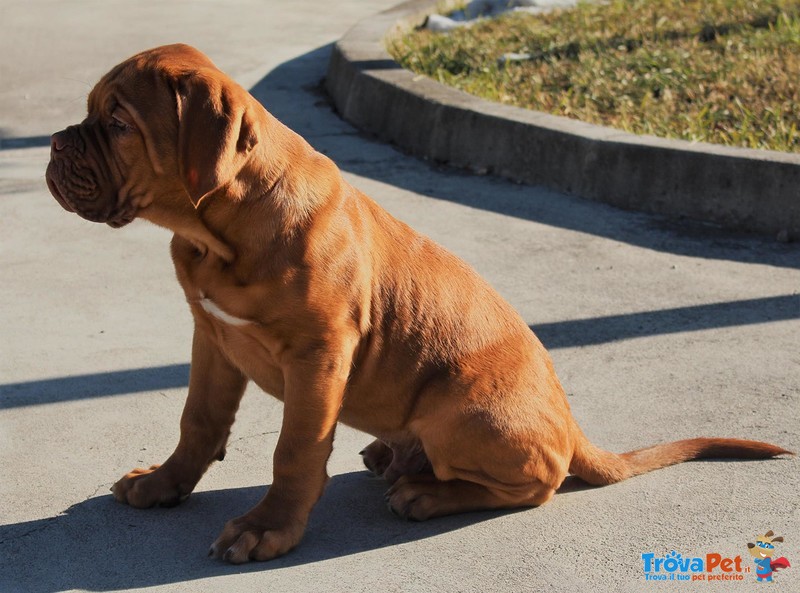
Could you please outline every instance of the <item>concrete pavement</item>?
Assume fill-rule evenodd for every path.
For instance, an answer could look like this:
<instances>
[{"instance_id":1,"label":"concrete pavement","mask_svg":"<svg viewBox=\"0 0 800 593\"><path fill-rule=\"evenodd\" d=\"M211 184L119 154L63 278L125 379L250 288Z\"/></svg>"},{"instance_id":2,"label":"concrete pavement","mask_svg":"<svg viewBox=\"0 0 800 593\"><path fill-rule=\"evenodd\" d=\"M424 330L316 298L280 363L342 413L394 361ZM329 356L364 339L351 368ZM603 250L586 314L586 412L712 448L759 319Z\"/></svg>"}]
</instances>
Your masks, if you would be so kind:
<instances>
[{"instance_id":1,"label":"concrete pavement","mask_svg":"<svg viewBox=\"0 0 800 593\"><path fill-rule=\"evenodd\" d=\"M465 258L516 306L550 349L579 423L598 445L617 451L699 434L760 438L800 451L800 247L619 210L532 187L436 168L362 136L333 113L319 89L333 42L360 18L391 5L394 0L326 2L77 2L33 1L0 3L0 192L0 593L147 589L153 591L647 591L641 554L747 556L746 543L770 528L787 539L780 553L800 565L800 475L795 458L763 462L702 462L673 467L603 489L567 489L542 509L508 513L477 513L416 524L399 521L383 507L383 485L362 471L358 452L371 438L341 426L328 472L334 477L315 513L302 546L271 563L234 567L205 558L206 550L226 520L249 509L271 480L271 456L281 419L281 405L252 387L244 398L225 461L212 468L187 503L176 508L138 511L113 503L107 488L130 467L162 461L175 445L188 372L191 319L170 265L167 232L140 221L118 232L65 213L49 195L42 179L49 152L40 145L50 133L82 118L86 93L98 77L130 53L162 43L183 41L196 45L262 100L273 113L341 165L347 178L394 214ZM728 591L757 590L753 573L740 582L666 583L659 587L708 587ZM778 575L778 589L797 590L800 567Z\"/></svg>"}]
</instances>

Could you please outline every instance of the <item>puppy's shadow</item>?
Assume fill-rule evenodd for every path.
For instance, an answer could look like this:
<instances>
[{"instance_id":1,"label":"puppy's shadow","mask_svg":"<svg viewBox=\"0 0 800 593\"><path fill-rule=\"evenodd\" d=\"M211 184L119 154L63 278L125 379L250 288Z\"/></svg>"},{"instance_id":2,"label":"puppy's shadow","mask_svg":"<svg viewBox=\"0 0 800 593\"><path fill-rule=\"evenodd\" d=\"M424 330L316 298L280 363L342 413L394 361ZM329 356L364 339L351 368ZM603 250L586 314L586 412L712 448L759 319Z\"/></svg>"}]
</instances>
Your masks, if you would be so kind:
<instances>
[{"instance_id":1,"label":"puppy's shadow","mask_svg":"<svg viewBox=\"0 0 800 593\"><path fill-rule=\"evenodd\" d=\"M114 502L110 495L95 497L74 505L55 517L0 526L0 591L28 591L34 593L52 593L71 589L98 591L145 587L207 578L232 573L232 566L207 557L207 551L226 521L241 514L258 502L266 490L262 486L195 492L184 504L172 509L137 510ZM453 516L422 523L402 521L389 512L382 498L387 484L363 471L334 476L313 513L304 539L298 548L281 558L265 563L253 563L235 568L237 572L270 570L313 563L427 538L455 530L500 516L500 512L482 512Z\"/></svg>"}]
</instances>

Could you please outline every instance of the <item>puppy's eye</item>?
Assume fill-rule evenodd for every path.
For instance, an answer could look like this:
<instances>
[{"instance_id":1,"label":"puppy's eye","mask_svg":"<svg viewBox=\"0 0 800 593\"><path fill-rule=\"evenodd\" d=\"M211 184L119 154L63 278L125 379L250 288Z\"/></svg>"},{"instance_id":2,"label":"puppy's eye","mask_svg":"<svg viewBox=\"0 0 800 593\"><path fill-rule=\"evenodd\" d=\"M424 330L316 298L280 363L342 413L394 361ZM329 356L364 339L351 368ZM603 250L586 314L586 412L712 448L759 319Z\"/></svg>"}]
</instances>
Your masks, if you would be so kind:
<instances>
[{"instance_id":1,"label":"puppy's eye","mask_svg":"<svg viewBox=\"0 0 800 593\"><path fill-rule=\"evenodd\" d=\"M118 131L127 131L131 129L131 126L125 121L119 117L112 114L111 118L108 124L111 129Z\"/></svg>"}]
</instances>

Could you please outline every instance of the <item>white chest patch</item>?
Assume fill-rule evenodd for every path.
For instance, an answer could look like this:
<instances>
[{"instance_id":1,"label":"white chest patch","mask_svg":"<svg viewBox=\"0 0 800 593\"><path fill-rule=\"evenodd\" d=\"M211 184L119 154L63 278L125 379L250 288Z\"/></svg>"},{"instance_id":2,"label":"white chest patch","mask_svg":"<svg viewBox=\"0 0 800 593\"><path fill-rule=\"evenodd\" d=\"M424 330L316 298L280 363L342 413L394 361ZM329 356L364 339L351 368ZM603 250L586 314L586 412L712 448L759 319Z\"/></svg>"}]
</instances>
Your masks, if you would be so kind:
<instances>
[{"instance_id":1,"label":"white chest patch","mask_svg":"<svg viewBox=\"0 0 800 593\"><path fill-rule=\"evenodd\" d=\"M199 303L202 308L208 313L224 323L234 326L243 326L249 324L249 321L231 315L219 308L219 307L212 299L206 298L201 292Z\"/></svg>"}]
</instances>

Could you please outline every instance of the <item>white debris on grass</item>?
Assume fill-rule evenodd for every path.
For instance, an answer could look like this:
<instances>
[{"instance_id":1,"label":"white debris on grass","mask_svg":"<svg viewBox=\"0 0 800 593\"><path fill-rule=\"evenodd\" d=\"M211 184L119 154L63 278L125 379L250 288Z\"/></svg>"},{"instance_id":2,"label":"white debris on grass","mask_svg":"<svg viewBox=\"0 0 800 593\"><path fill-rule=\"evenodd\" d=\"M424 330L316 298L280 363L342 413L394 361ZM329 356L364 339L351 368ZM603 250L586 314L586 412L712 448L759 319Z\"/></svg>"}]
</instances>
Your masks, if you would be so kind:
<instances>
[{"instance_id":1,"label":"white debris on grass","mask_svg":"<svg viewBox=\"0 0 800 593\"><path fill-rule=\"evenodd\" d=\"M504 54L497 59L497 63L500 68L504 67L506 64L516 62L522 62L527 61L533 59L533 55L528 53L523 53L509 52Z\"/></svg>"},{"instance_id":2,"label":"white debris on grass","mask_svg":"<svg viewBox=\"0 0 800 593\"><path fill-rule=\"evenodd\" d=\"M532 14L540 14L560 8L569 8L578 5L578 0L472 0L461 10L456 11L447 16L435 14L429 16L424 27L435 32L447 32L459 27L470 26L482 18L493 18L507 12L524 12Z\"/></svg>"}]
</instances>

